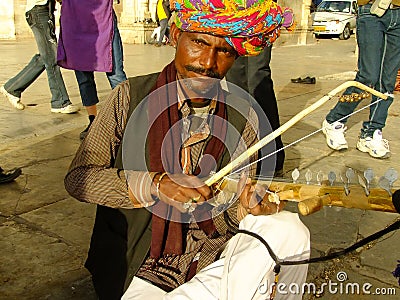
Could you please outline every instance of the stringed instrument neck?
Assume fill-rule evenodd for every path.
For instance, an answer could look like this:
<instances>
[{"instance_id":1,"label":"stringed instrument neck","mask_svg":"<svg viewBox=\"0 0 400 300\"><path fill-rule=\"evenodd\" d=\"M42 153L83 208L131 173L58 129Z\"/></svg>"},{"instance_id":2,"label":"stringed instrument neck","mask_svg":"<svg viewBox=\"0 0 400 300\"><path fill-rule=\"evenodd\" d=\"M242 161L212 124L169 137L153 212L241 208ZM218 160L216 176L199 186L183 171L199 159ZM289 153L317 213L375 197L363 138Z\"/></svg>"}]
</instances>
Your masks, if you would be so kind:
<instances>
[{"instance_id":1,"label":"stringed instrument neck","mask_svg":"<svg viewBox=\"0 0 400 300\"><path fill-rule=\"evenodd\" d=\"M280 181L275 178L271 179L261 178L257 178L254 182L265 187L270 192L274 193L278 196L280 201L291 201L298 202L298 208L301 215L308 215L318 211L324 206L332 206L389 212L397 212L392 202L391 194L386 190L377 187L369 188L368 193L365 192L365 187L357 185L348 185L347 187L336 185L331 185L328 180L320 182L320 184L294 183L286 181ZM237 192L238 179L225 177L218 187L219 190L227 191L233 193Z\"/></svg>"}]
</instances>

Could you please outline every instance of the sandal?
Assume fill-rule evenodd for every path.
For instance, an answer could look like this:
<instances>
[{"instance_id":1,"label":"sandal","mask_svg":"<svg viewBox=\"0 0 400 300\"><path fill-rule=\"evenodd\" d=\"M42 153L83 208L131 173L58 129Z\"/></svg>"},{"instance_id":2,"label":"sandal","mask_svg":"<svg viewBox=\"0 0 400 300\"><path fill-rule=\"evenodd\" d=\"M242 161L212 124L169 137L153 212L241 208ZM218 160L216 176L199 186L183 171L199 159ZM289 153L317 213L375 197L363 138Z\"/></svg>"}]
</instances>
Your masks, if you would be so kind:
<instances>
[{"instance_id":1,"label":"sandal","mask_svg":"<svg viewBox=\"0 0 400 300\"><path fill-rule=\"evenodd\" d=\"M22 174L22 172L21 168L17 168L6 172L0 167L0 184L3 183L10 183Z\"/></svg>"},{"instance_id":2,"label":"sandal","mask_svg":"<svg viewBox=\"0 0 400 300\"><path fill-rule=\"evenodd\" d=\"M315 77L310 77L308 76L304 78L297 78L291 79L291 82L294 83L312 84L314 84L316 83L316 81Z\"/></svg>"}]
</instances>

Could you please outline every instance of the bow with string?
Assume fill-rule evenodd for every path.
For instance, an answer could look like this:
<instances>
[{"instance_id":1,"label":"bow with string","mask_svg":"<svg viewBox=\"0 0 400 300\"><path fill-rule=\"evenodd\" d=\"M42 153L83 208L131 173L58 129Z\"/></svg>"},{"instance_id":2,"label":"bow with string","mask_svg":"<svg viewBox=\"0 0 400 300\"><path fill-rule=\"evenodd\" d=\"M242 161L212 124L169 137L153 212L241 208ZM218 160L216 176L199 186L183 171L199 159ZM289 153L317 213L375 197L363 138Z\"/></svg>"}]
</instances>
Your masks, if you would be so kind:
<instances>
[{"instance_id":1,"label":"bow with string","mask_svg":"<svg viewBox=\"0 0 400 300\"><path fill-rule=\"evenodd\" d=\"M279 136L306 116L324 104L335 96L335 95L351 86L353 86L366 91L378 97L378 99L367 106L357 110L350 114L338 120L339 121L348 117L382 100L387 100L388 96L369 87L357 81L347 81L331 91L319 100L297 114L284 124L277 129L266 136L256 143L219 171L205 181L205 185L211 186L217 183L226 176L230 174L237 173L246 168L250 165L256 163L269 157L284 149L293 145L313 135L322 130L322 129L317 130L263 157L241 168L234 171L233 170L241 165L249 159L253 155L277 137Z\"/></svg>"},{"instance_id":2,"label":"bow with string","mask_svg":"<svg viewBox=\"0 0 400 300\"><path fill-rule=\"evenodd\" d=\"M273 152L245 166L238 168L254 154L277 137L279 136L303 118L324 104L335 96L335 95L351 86L354 86L378 97L378 99L365 107L359 109L339 120L346 118L383 100L387 100L388 96L356 81L348 81L334 89L319 100L296 115L273 132L263 138L219 171L206 180L205 183L211 187L223 181L224 177L231 174L239 172L251 165L267 158L274 154L303 140L313 135L322 130L321 128ZM267 243L260 237L252 232L244 230L238 230L237 233L247 234L259 239L267 248L270 255L274 260L276 264L274 270L277 276L281 265L293 265L304 264L329 260L341 256L354 250L392 231L400 228L400 221L398 220L381 231L365 238L351 246L345 249L326 256L319 257L298 261L285 261L278 258L272 251ZM400 263L397 268L393 273L393 276L400 277Z\"/></svg>"}]
</instances>

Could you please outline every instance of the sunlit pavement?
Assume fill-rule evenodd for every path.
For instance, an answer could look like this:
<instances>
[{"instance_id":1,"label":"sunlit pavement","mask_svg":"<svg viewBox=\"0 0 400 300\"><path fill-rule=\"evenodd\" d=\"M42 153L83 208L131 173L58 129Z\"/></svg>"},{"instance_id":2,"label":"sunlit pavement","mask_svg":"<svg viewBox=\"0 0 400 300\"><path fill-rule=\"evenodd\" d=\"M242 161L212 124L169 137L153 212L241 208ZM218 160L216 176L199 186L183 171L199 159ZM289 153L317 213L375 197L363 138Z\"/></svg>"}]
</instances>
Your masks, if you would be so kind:
<instances>
[{"instance_id":1,"label":"sunlit pavement","mask_svg":"<svg viewBox=\"0 0 400 300\"><path fill-rule=\"evenodd\" d=\"M75 76L72 71L63 70L63 74L72 102L80 106L82 111L72 115L54 114L50 112L50 94L45 73L23 93L22 101L27 107L22 111L14 110L0 94L0 165L4 170L22 166L23 174L14 183L0 185L0 233L1 237L0 299L96 299L88 272L83 268L94 218L94 205L81 203L70 197L64 189L63 179L69 164L79 144L79 134L87 125L87 116L81 104ZM273 49L271 66L282 124L344 82L353 79L356 68L355 42L353 38L346 41L323 39L311 45L279 47ZM345 257L332 261L310 265L307 281L319 287L325 282L323 299L379 299L378 292L389 294L395 292L399 295L400 290L396 280L391 274L399 260L400 238L399 232L395 232ZM398 129L400 108L398 93L390 110L384 137L390 141L392 157L385 160L373 159L355 148L361 124L368 116L368 109L349 118L347 136L349 151L339 153L331 151L326 145L323 134L318 132L286 149L285 176L290 178L293 169L298 167L302 181L308 168L313 174L312 184L316 184L316 173L322 171L326 180L328 172L333 171L338 174L349 167L362 171L370 167L375 171L375 182L390 166L400 172L399 152L400 138ZM319 212L303 218L311 233L312 255L317 256L345 247L383 228L400 216L396 214L350 209L325 207ZM125 71L130 76L158 71L173 58L174 48L167 46L158 48L150 45L124 45ZM0 41L2 71L0 78L1 85L18 72L31 58L35 51L34 40ZM338 99L334 98L304 118L283 134L284 144L288 145L319 129L325 116ZM100 109L110 90L105 74L99 73L96 77L100 99ZM363 288L370 283L369 295L362 296L345 290L347 283ZM311 76L316 78L316 84L301 84L291 83L291 78ZM395 296L384 295L381 299L399 299ZM306 293L303 299L313 299L313 295ZM288 209L296 209L291 204ZM395 188L400 185L395 181Z\"/></svg>"}]
</instances>

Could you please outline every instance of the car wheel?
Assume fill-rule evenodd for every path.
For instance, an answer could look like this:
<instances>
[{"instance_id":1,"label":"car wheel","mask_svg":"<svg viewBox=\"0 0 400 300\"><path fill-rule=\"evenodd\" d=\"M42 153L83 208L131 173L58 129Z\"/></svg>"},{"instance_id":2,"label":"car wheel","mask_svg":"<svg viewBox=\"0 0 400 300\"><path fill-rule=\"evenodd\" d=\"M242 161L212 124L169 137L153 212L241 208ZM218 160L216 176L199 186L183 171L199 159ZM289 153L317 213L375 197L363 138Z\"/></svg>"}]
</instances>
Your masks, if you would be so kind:
<instances>
[{"instance_id":1,"label":"car wheel","mask_svg":"<svg viewBox=\"0 0 400 300\"><path fill-rule=\"evenodd\" d=\"M349 24L346 24L346 25L343 31L339 36L339 39L344 40L346 40L350 38L351 34L351 32Z\"/></svg>"},{"instance_id":2,"label":"car wheel","mask_svg":"<svg viewBox=\"0 0 400 300\"><path fill-rule=\"evenodd\" d=\"M320 34L314 34L315 38L318 38L316 39L320 38Z\"/></svg>"}]
</instances>

